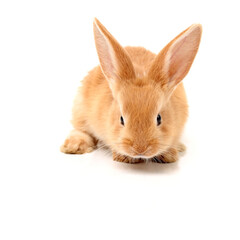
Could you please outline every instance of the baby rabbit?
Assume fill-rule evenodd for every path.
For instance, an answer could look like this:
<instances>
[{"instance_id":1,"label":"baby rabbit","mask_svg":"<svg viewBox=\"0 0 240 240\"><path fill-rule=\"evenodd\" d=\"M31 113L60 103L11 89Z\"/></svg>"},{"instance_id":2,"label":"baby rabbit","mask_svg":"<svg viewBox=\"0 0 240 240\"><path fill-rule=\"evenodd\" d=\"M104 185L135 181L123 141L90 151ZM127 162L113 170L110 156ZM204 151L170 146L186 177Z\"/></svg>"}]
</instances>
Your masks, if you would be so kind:
<instances>
[{"instance_id":1,"label":"baby rabbit","mask_svg":"<svg viewBox=\"0 0 240 240\"><path fill-rule=\"evenodd\" d=\"M72 123L74 128L61 148L61 152L81 154L93 151L99 141L111 150L115 161L130 163L136 163L151 159L158 162L175 162L178 158L178 153L186 149L179 141L182 131L188 115L188 106L182 80L189 71L199 47L202 30L201 25L194 24L181 33L163 48L161 52L157 55L141 47L127 47L123 48L96 18L93 25L96 48L101 66L94 67L84 79L74 102Z\"/></svg>"}]
</instances>

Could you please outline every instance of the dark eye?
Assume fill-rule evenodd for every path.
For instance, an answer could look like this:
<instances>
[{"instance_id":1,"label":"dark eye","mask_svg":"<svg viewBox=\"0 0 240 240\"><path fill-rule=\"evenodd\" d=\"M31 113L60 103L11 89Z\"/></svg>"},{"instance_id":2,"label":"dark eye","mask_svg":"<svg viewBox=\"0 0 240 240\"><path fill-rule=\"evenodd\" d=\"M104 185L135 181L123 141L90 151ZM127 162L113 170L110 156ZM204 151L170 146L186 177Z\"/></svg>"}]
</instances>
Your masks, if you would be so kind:
<instances>
[{"instance_id":1,"label":"dark eye","mask_svg":"<svg viewBox=\"0 0 240 240\"><path fill-rule=\"evenodd\" d=\"M158 114L157 119L157 125L158 127L161 123L161 118L160 114Z\"/></svg>"},{"instance_id":2,"label":"dark eye","mask_svg":"<svg viewBox=\"0 0 240 240\"><path fill-rule=\"evenodd\" d=\"M122 116L121 115L120 120L122 125L124 126L124 120Z\"/></svg>"}]
</instances>

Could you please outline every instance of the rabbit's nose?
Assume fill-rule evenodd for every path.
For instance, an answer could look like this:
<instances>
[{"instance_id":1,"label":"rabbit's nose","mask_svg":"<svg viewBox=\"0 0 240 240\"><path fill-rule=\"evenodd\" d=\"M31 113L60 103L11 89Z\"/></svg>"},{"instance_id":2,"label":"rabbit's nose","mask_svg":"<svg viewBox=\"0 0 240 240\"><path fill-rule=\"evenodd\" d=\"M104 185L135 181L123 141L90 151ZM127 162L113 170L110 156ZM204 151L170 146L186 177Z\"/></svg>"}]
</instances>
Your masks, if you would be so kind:
<instances>
[{"instance_id":1,"label":"rabbit's nose","mask_svg":"<svg viewBox=\"0 0 240 240\"><path fill-rule=\"evenodd\" d=\"M138 155L145 155L143 154L147 151L148 147L147 145L139 144L134 144L133 147L133 151Z\"/></svg>"}]
</instances>

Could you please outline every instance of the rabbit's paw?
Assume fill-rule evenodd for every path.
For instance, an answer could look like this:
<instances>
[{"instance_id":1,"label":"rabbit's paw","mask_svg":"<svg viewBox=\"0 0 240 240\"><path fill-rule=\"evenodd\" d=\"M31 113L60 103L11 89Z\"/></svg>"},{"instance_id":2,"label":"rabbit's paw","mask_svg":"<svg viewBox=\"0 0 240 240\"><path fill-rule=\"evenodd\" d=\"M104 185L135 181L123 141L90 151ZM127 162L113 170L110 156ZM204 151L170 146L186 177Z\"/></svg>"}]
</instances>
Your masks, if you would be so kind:
<instances>
[{"instance_id":1,"label":"rabbit's paw","mask_svg":"<svg viewBox=\"0 0 240 240\"><path fill-rule=\"evenodd\" d=\"M183 143L179 143L177 147L177 150L181 153L185 152L186 151L186 147Z\"/></svg>"},{"instance_id":2,"label":"rabbit's paw","mask_svg":"<svg viewBox=\"0 0 240 240\"><path fill-rule=\"evenodd\" d=\"M96 140L92 137L86 133L77 130L73 130L67 138L64 143L61 147L60 149L63 153L74 154L80 154L92 152L95 148L96 150Z\"/></svg>"},{"instance_id":3,"label":"rabbit's paw","mask_svg":"<svg viewBox=\"0 0 240 240\"><path fill-rule=\"evenodd\" d=\"M154 161L152 162L163 163L172 163L177 161L179 157L178 156L178 150L174 148L171 148L169 149L165 152L164 153L154 157L152 160Z\"/></svg>"},{"instance_id":4,"label":"rabbit's paw","mask_svg":"<svg viewBox=\"0 0 240 240\"><path fill-rule=\"evenodd\" d=\"M143 163L144 161L143 159L139 158L132 158L128 156L123 155L113 152L113 160L115 161L127 163L133 164L138 163Z\"/></svg>"}]
</instances>

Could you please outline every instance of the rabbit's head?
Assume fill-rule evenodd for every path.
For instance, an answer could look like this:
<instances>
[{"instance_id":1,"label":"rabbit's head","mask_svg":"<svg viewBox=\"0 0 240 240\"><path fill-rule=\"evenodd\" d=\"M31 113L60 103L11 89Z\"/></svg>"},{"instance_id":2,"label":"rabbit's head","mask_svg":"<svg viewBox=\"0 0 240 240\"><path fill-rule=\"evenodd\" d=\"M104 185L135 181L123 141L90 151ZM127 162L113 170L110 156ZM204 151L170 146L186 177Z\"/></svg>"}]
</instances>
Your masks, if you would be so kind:
<instances>
[{"instance_id":1,"label":"rabbit's head","mask_svg":"<svg viewBox=\"0 0 240 240\"><path fill-rule=\"evenodd\" d=\"M108 139L111 139L111 148L118 153L136 158L150 158L164 152L172 143L174 137L178 131L176 123L178 116L178 112L185 111L178 102L181 102L181 96L185 97L183 88L176 89L188 72L191 66L199 46L201 35L201 25L196 24L191 26L170 42L152 61L142 72L135 66L134 59L130 59L127 48L125 50L96 18L94 24L94 33L97 52L99 57L101 69L112 92L113 98L112 108L109 111L108 123L109 127ZM171 101L169 101L174 95L174 91L182 91Z\"/></svg>"}]
</instances>

